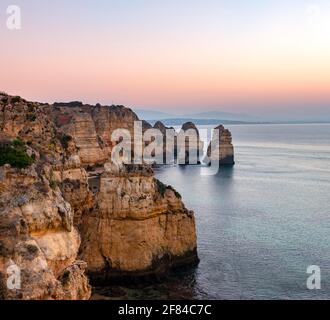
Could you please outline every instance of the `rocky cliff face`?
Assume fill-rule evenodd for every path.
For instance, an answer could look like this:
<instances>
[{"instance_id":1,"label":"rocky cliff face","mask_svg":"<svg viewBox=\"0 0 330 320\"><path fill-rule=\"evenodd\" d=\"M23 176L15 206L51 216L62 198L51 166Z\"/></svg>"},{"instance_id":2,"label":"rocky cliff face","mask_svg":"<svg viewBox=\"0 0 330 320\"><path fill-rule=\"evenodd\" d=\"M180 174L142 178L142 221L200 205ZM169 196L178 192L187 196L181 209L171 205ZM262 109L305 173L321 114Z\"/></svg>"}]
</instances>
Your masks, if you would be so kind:
<instances>
[{"instance_id":1,"label":"rocky cliff face","mask_svg":"<svg viewBox=\"0 0 330 320\"><path fill-rule=\"evenodd\" d=\"M201 164L201 156L203 155L203 151L204 143L200 139L199 131L194 123L190 122L186 122L188 123L183 124L182 128L176 140L177 142L177 154L178 160L180 164ZM178 137L186 135L183 141ZM184 162L183 159L182 154L184 154Z\"/></svg>"},{"instance_id":2,"label":"rocky cliff face","mask_svg":"<svg viewBox=\"0 0 330 320\"><path fill-rule=\"evenodd\" d=\"M211 152L211 144L209 145L207 153L208 161L211 159L213 161L219 161L219 165L235 165L234 156L234 148L232 142L232 137L231 133L227 128L226 130L222 124L214 129L218 131L218 135L214 134L212 138L212 143L214 147L214 150L218 150L215 154Z\"/></svg>"},{"instance_id":3,"label":"rocky cliff face","mask_svg":"<svg viewBox=\"0 0 330 320\"><path fill-rule=\"evenodd\" d=\"M113 280L122 277L163 273L173 266L197 262L195 221L193 213L185 208L177 192L155 179L150 168L143 166L118 166L108 162L112 150L111 133L119 127L132 132L136 115L129 109L119 106L110 107L85 105L78 103L49 105L28 102L18 97L0 95L0 139L6 147L1 150L10 153L6 159L17 166L26 158L30 161L25 169L11 167L7 165L0 167L0 294L3 299L88 299L91 291L85 272L95 281ZM12 265L19 266L23 280L20 289L10 290L6 284L8 268ZM12 155L25 158L12 159ZM21 150L14 150L18 145Z\"/></svg>"},{"instance_id":4,"label":"rocky cliff face","mask_svg":"<svg viewBox=\"0 0 330 320\"><path fill-rule=\"evenodd\" d=\"M140 166L128 166L118 167L112 164L106 164L104 173L99 176L99 190L97 194L94 209L83 218L81 232L83 240L81 248L81 259L87 262L89 270L93 280L99 283L116 278L126 276L143 276L164 273L171 267L182 264L189 264L197 262L195 223L193 212L187 210L183 204L180 195L172 188L164 185L153 177L153 173L150 167Z\"/></svg>"},{"instance_id":5,"label":"rocky cliff face","mask_svg":"<svg viewBox=\"0 0 330 320\"><path fill-rule=\"evenodd\" d=\"M133 138L134 130L134 122L139 120L137 116L131 110L121 106L94 106L88 105L70 106L70 104L58 104L53 108L51 108L51 113L54 123L56 123L59 130L74 139L82 165L91 165L102 164L109 159L114 144L111 140L112 133L117 129L121 129L128 130Z\"/></svg>"},{"instance_id":6,"label":"rocky cliff face","mask_svg":"<svg viewBox=\"0 0 330 320\"><path fill-rule=\"evenodd\" d=\"M176 153L177 147L177 133L176 133L174 128L170 128L165 126L161 121L157 121L154 126L153 128L158 130L162 133L163 137L163 163L166 164L175 163L175 159L177 152Z\"/></svg>"},{"instance_id":7,"label":"rocky cliff face","mask_svg":"<svg viewBox=\"0 0 330 320\"><path fill-rule=\"evenodd\" d=\"M13 169L4 165L0 170L0 184L1 188L0 209L0 275L1 298L6 299L89 299L91 290L84 272L87 266L84 262L78 261L77 256L80 243L80 236L77 230L73 225L73 212L70 205L64 200L59 189L52 189L45 173L44 178L39 177L35 167L24 170ZM6 285L9 270L12 266L19 267L21 280L20 289L10 290Z\"/></svg>"}]
</instances>

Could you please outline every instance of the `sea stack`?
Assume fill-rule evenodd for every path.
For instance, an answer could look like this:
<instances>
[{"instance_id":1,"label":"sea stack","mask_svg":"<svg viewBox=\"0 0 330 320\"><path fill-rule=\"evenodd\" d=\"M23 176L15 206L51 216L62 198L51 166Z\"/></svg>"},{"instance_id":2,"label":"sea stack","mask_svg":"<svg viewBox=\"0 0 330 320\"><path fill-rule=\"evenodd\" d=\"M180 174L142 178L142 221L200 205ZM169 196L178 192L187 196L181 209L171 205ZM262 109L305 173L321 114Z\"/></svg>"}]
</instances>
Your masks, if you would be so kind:
<instances>
[{"instance_id":1,"label":"sea stack","mask_svg":"<svg viewBox=\"0 0 330 320\"><path fill-rule=\"evenodd\" d=\"M184 165L193 164L200 164L201 160L200 158L203 153L203 149L204 143L200 139L199 132L195 124L191 122L186 122L188 123L183 124L182 128L176 139L177 151L177 160L179 164L186 164ZM185 138L180 140L180 136ZM185 157L182 159L182 155Z\"/></svg>"},{"instance_id":2,"label":"sea stack","mask_svg":"<svg viewBox=\"0 0 330 320\"><path fill-rule=\"evenodd\" d=\"M219 165L235 165L234 154L234 148L232 142L232 136L231 132L222 125L217 126L215 129L217 132L214 132L212 139L207 151L207 159L205 159L205 162L214 161L219 161ZM211 149L211 144L212 142L215 151L216 149L218 152L212 154Z\"/></svg>"},{"instance_id":3,"label":"sea stack","mask_svg":"<svg viewBox=\"0 0 330 320\"><path fill-rule=\"evenodd\" d=\"M172 127L166 127L161 121L157 121L154 126L154 129L157 129L162 133L163 137L163 160L164 164L169 164L174 162L175 161L176 145L176 133L174 128Z\"/></svg>"}]
</instances>

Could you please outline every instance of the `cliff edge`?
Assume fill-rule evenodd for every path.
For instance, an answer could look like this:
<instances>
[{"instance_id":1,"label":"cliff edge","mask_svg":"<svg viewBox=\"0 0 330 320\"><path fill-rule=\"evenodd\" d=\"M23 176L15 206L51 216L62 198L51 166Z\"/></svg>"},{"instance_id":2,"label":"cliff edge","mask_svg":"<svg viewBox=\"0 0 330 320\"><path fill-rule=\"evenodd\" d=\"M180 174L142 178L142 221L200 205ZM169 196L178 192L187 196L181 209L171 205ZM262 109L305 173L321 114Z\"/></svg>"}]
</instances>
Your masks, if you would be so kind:
<instances>
[{"instance_id":1,"label":"cliff edge","mask_svg":"<svg viewBox=\"0 0 330 320\"><path fill-rule=\"evenodd\" d=\"M89 299L91 292L90 281L100 284L124 278L147 276L166 273L172 267L196 263L198 259L194 213L185 208L180 196L172 187L166 186L156 179L150 166L125 165L120 166L109 161L114 144L110 141L112 132L118 128L124 128L130 132L134 131L134 121L139 120L131 109L120 106L85 105L79 102L59 103L53 105L30 102L20 98L0 93L0 297L6 299ZM8 271L10 267L18 268L21 286L14 289L8 287Z\"/></svg>"}]
</instances>

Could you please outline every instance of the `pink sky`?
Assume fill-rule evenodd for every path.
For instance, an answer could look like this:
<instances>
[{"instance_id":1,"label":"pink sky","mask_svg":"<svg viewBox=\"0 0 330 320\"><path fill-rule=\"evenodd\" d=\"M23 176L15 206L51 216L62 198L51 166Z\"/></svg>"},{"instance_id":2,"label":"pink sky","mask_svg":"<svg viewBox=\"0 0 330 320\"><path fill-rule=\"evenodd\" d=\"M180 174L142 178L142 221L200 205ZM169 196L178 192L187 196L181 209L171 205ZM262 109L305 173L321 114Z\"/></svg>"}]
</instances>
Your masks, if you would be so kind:
<instances>
[{"instance_id":1,"label":"pink sky","mask_svg":"<svg viewBox=\"0 0 330 320\"><path fill-rule=\"evenodd\" d=\"M322 114L330 114L330 47L329 43L330 7L325 1L319 1L322 15L314 21L310 14L308 3L292 1L291 7L280 1L274 6L253 4L249 8L237 0L219 5L219 1L192 1L192 7L175 4L171 0L166 4L156 1L144 7L116 1L100 2L100 6L93 6L93 2L88 0L79 3L73 0L68 5L62 0L55 4L46 4L38 0L22 1L22 30L18 31L7 31L4 22L0 27L1 49L0 89L12 94L18 94L28 99L52 102L62 100L82 100L89 103L122 104L134 107L172 112L202 111L219 109L224 111L265 114L275 114L295 111L298 115L301 104L313 111L313 106ZM1 18L6 18L5 10ZM291 106L287 111L284 106Z\"/></svg>"}]
</instances>

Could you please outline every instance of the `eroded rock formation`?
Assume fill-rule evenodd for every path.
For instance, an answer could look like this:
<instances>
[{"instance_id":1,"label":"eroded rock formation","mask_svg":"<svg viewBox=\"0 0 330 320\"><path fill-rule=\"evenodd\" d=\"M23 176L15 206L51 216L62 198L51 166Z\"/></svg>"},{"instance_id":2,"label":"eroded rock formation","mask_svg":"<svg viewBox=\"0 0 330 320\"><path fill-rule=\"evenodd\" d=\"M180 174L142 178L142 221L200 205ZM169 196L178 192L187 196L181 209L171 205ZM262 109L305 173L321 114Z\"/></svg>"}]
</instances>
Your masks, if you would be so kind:
<instances>
[{"instance_id":1,"label":"eroded rock formation","mask_svg":"<svg viewBox=\"0 0 330 320\"><path fill-rule=\"evenodd\" d=\"M100 175L99 180L100 189L97 194L94 209L84 216L81 226L81 232L83 240L81 248L81 259L87 262L92 279L102 283L106 280L112 280L117 277L128 276L141 276L164 273L171 267L182 264L189 264L197 262L195 223L193 212L187 210L183 204L180 196L173 188L163 185L160 181L156 180L150 167L146 166L128 166L118 167L112 164L106 164L104 173Z\"/></svg>"},{"instance_id":2,"label":"eroded rock formation","mask_svg":"<svg viewBox=\"0 0 330 320\"><path fill-rule=\"evenodd\" d=\"M78 231L73 225L73 218L74 214L69 203L64 200L59 189L52 190L46 172L43 178L39 176L34 167L23 170L14 169L4 165L0 170L0 186L1 190L0 205L0 283L2 299L89 299L91 292L91 288L84 273L87 265L77 259L78 252L81 240ZM12 289L6 285L8 280L9 270L14 267L18 267L20 271L20 289Z\"/></svg>"},{"instance_id":3,"label":"eroded rock formation","mask_svg":"<svg viewBox=\"0 0 330 320\"><path fill-rule=\"evenodd\" d=\"M88 299L91 291L85 271L90 275L92 280L110 280L125 276L134 276L164 273L174 266L197 262L195 221L193 213L185 208L178 193L171 187L165 186L154 178L151 168L147 166L117 166L108 161L114 146L111 137L112 132L121 127L132 133L136 116L131 110L121 106L112 107L83 105L79 102L52 105L28 102L21 98L0 94L0 142L4 140L4 152L8 151L25 159L11 159L13 167L7 165L0 167L0 296L6 299ZM14 290L7 287L8 267L14 265L21 270L22 283L20 288ZM13 168L19 165L27 168Z\"/></svg>"},{"instance_id":4,"label":"eroded rock formation","mask_svg":"<svg viewBox=\"0 0 330 320\"><path fill-rule=\"evenodd\" d=\"M153 128L158 130L162 133L163 137L163 163L166 164L170 164L175 162L175 158L177 147L177 134L174 128L172 127L166 127L161 121L157 121L154 126L155 127Z\"/></svg>"},{"instance_id":5,"label":"eroded rock formation","mask_svg":"<svg viewBox=\"0 0 330 320\"><path fill-rule=\"evenodd\" d=\"M232 142L232 137L231 132L227 129L225 129L223 125L220 125L214 129L217 130L217 134L213 134L212 141L213 147L216 152L212 152L211 147L211 143L208 147L207 155L208 159L205 161L209 162L210 160L215 161L219 161L219 165L235 165L234 156L234 148Z\"/></svg>"},{"instance_id":6,"label":"eroded rock formation","mask_svg":"<svg viewBox=\"0 0 330 320\"><path fill-rule=\"evenodd\" d=\"M201 158L203 154L203 150L204 144L200 138L199 131L194 123L190 122L186 122L182 127L180 133L176 136L177 154L177 160L179 164L201 164Z\"/></svg>"}]
</instances>

